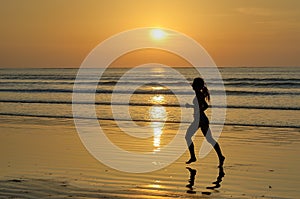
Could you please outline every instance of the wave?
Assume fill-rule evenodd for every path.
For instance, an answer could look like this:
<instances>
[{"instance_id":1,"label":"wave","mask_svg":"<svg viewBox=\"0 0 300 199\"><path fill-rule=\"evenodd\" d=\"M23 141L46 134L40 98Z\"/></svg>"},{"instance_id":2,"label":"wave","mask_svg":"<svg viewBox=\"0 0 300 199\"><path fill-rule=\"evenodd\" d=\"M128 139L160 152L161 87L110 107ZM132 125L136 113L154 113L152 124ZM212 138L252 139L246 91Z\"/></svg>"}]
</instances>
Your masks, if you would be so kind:
<instances>
[{"instance_id":1,"label":"wave","mask_svg":"<svg viewBox=\"0 0 300 199\"><path fill-rule=\"evenodd\" d=\"M214 86L223 85L227 86L242 87L250 87L271 88L275 88L273 87L282 88L299 88L300 86L300 82L282 82L278 81L279 82L227 82L221 83L223 82L207 82L209 85ZM6 82L0 82L0 85L74 85L74 81L51 81L53 82L29 81L10 81ZM115 81L91 81L85 82L87 81L83 82L76 82L76 84L85 85L97 85L101 86L102 85L113 86L117 84L120 85L139 85L143 84L144 81L127 82ZM145 84L143 85L154 86L176 86L180 87L181 86L185 86L187 82L180 81L174 82L163 82L159 81L157 82L153 82Z\"/></svg>"},{"instance_id":2,"label":"wave","mask_svg":"<svg viewBox=\"0 0 300 199\"><path fill-rule=\"evenodd\" d=\"M29 93L86 93L107 94L115 93L120 94L130 94L131 92L124 90L108 90L110 89L104 90L105 89L101 90L100 89L94 90L90 89L90 90L85 89L80 90L66 89L0 89L0 92L8 92ZM289 95L293 96L296 95L300 95L300 93L298 92L288 92L258 91L252 91L226 90L226 94L229 95L239 95L237 96L246 95L271 95L269 96L276 95ZM174 92L171 90L165 89L163 90L138 90L134 91L134 94L159 94L170 95L174 95ZM176 91L176 94L181 95L194 95L194 91ZM219 90L211 90L211 94L215 95L224 94L224 92Z\"/></svg>"},{"instance_id":3,"label":"wave","mask_svg":"<svg viewBox=\"0 0 300 199\"><path fill-rule=\"evenodd\" d=\"M275 96L280 95L300 95L300 93L296 92L279 92L267 91L269 92L265 91L241 91L235 90L237 91L230 90L226 90L226 94L233 95L262 95L270 96L277 95ZM211 93L217 94L218 94L219 91L216 91L216 93L213 92L215 91L211 91Z\"/></svg>"},{"instance_id":4,"label":"wave","mask_svg":"<svg viewBox=\"0 0 300 199\"><path fill-rule=\"evenodd\" d=\"M74 81L75 79L80 80L96 80L98 83L99 76L92 72L87 75L80 78L76 77L76 73L74 74L63 74L59 73L49 74L0 74L0 79L3 80L70 80ZM275 84L280 83L295 83L299 84L300 78L275 77L265 78L256 78L248 77L244 78L238 77L225 77L221 80L226 83L236 84L248 84L246 83L255 84L266 84L271 83ZM157 81L166 81L170 83L179 82L177 77L171 77L167 74L157 75L153 74L149 76L145 76L143 73L142 76L129 77L128 80L134 83L136 81L152 80L156 82ZM120 73L116 75L112 74L103 75L101 78L101 81L106 80L110 81L111 84L114 84L119 81L123 74ZM220 80L212 77L205 80L208 83L220 82ZM186 79L188 82L192 82L194 78L187 77Z\"/></svg>"},{"instance_id":5,"label":"wave","mask_svg":"<svg viewBox=\"0 0 300 199\"><path fill-rule=\"evenodd\" d=\"M93 80L98 82L99 78L99 76L98 76L93 73L87 75L79 77L76 77L76 75L67 75L61 76L56 74L54 75L26 75L0 75L0 80L71 80L75 81L86 80ZM147 80L160 81L164 80L165 81L175 82L178 81L178 77L158 76L153 75L155 76L148 75L150 76L144 76L144 75L140 77L128 77L127 80L129 80L133 82L136 81L142 81ZM105 80L111 81L118 82L122 75L122 74L118 76L109 75L111 76L102 76L101 79L102 81ZM187 82L188 80L189 82L193 80L192 78L187 78Z\"/></svg>"},{"instance_id":6,"label":"wave","mask_svg":"<svg viewBox=\"0 0 300 199\"><path fill-rule=\"evenodd\" d=\"M5 80L3 79L10 80L74 80L77 78L74 76L66 76L48 75L44 75L40 74L38 75L2 75L1 74L0 79ZM86 78L89 79L91 78Z\"/></svg>"},{"instance_id":7,"label":"wave","mask_svg":"<svg viewBox=\"0 0 300 199\"><path fill-rule=\"evenodd\" d=\"M298 81L299 83L300 79L300 78L287 78L279 77L277 78L223 78L224 81L230 81L234 82L238 81L238 82L242 81L253 82L278 82L283 81L285 82Z\"/></svg>"},{"instance_id":8,"label":"wave","mask_svg":"<svg viewBox=\"0 0 300 199\"><path fill-rule=\"evenodd\" d=\"M139 119L131 120L119 118L105 118L97 117L99 118L81 117L76 117L76 119L87 119L89 120L94 119L99 120L118 121L126 121L145 122L153 122L172 123L183 123L188 124L191 122L183 121L171 121L153 120L149 120ZM46 115L30 114L10 113L0 113L0 115L7 116L29 117L47 118L66 119L74 119L74 117L65 115L64 116L56 115ZM298 125L279 125L259 124L253 124L233 123L226 123L223 125L228 126L240 126L257 127L261 127L280 128L300 128L300 126ZM224 124L216 123L210 123L213 125L222 125Z\"/></svg>"},{"instance_id":9,"label":"wave","mask_svg":"<svg viewBox=\"0 0 300 199\"><path fill-rule=\"evenodd\" d=\"M85 85L100 85L98 86L105 85L109 85L113 86L117 84L122 85L146 85L150 86L165 85L175 85L179 86L182 85L186 85L187 82L180 81L178 82L160 82L162 81L155 82L145 83L144 84L145 80L139 80L141 81L136 81L132 82L128 81L129 82L115 81L99 81L101 82L96 81L92 81L76 82L76 84ZM74 82L72 81L54 81L50 82L30 81L25 82L23 81L9 81L7 82L0 82L0 85L28 85L32 84L43 85L71 85L69 84L74 85Z\"/></svg>"},{"instance_id":10,"label":"wave","mask_svg":"<svg viewBox=\"0 0 300 199\"><path fill-rule=\"evenodd\" d=\"M271 82L265 83L247 82L237 82L233 83L226 83L223 85L227 86L244 87L253 87L270 88L275 88L273 87L282 88L292 88L290 87L299 88L300 86L300 82Z\"/></svg>"},{"instance_id":11,"label":"wave","mask_svg":"<svg viewBox=\"0 0 300 199\"><path fill-rule=\"evenodd\" d=\"M121 94L128 94L132 93L126 90L98 90L100 89L95 90L91 89L90 90L84 89L86 90L80 89L81 90L65 89L0 89L0 92L10 92L29 93L87 93L106 94L110 94L114 93ZM136 90L135 92L134 90L134 94L161 94L170 95L175 94L170 90ZM193 92L189 91L178 91L180 92L176 92L176 94L189 95L193 94Z\"/></svg>"},{"instance_id":12,"label":"wave","mask_svg":"<svg viewBox=\"0 0 300 199\"><path fill-rule=\"evenodd\" d=\"M37 100L0 100L0 103L18 103L39 104L80 104L87 105L91 104L100 105L105 105L109 106L113 105L120 106L153 106L157 105L165 107L183 107L186 105L180 104L168 104L142 103L121 103L101 102L94 102L96 103L89 102L63 101L57 101ZM213 106L213 108L217 108L238 109L245 109L274 110L300 110L300 107L284 107L264 106L241 106L230 105L226 106ZM208 107L212 108L212 105Z\"/></svg>"}]
</instances>

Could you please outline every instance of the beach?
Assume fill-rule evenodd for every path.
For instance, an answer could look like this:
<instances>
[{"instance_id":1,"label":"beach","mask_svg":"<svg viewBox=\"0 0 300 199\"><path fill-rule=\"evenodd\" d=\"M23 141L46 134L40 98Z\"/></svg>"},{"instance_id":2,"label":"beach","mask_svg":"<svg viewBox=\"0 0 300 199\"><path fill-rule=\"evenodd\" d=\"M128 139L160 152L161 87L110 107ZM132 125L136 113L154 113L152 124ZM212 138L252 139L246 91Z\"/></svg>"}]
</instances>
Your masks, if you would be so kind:
<instances>
[{"instance_id":1,"label":"beach","mask_svg":"<svg viewBox=\"0 0 300 199\"><path fill-rule=\"evenodd\" d=\"M186 186L190 177L190 173L186 168L185 162L188 158L188 152L171 165L158 171L141 174L133 174L114 170L100 163L91 156L82 144L75 129L65 123L72 123L72 120L60 120L52 121L48 119L32 118L15 118L14 123L2 123L1 130L1 179L0 198L65 198L69 197L76 198L295 198L299 196L298 182L299 178L299 129L283 129L246 127L225 127L220 142L226 158L224 169L225 174L219 188L206 189L216 181L219 173L217 166L217 158L213 151L206 157L189 166L196 171L193 193L187 193L190 189ZM196 139L196 147L201 141L202 137L199 133ZM2 117L1 121L8 121L9 118Z\"/></svg>"},{"instance_id":2,"label":"beach","mask_svg":"<svg viewBox=\"0 0 300 199\"><path fill-rule=\"evenodd\" d=\"M177 157L175 161L154 171L146 172L139 172L137 162L120 158L108 148L101 148L102 152L116 160L120 168L126 163L137 169L136 173L114 169L105 163L95 159L81 141L79 132L75 125L72 110L72 103L77 103L83 110L90 105L85 101L72 101L73 87L77 69L26 69L22 70L8 69L1 69L0 90L0 133L0 198L280 198L287 199L299 197L299 154L300 150L299 103L299 69L295 68L250 68L220 69L227 93L227 108L225 124L218 141L226 158L223 168L218 168L217 155L213 150L206 156L189 165L184 164L189 158L188 150ZM161 77L154 76L154 83L139 88L137 93L132 94L129 105L121 101L128 86L140 84L149 76L149 72L142 76L135 76L133 80L121 83L120 89L116 93L118 101L110 102L111 90L126 69L112 69L102 79L96 90L95 99L97 118L92 118L87 112L82 121L97 120L109 140L125 151L140 154L146 152L155 154L168 145L178 132L178 126L182 123L182 128L187 130L190 120L181 120L179 112L183 114L186 110L167 86L173 85L180 95L189 99L194 96L192 90L184 89L181 82L174 76L167 76L163 70L154 70L153 74L160 74ZM122 115L114 116L111 107L128 107L132 120L140 128L148 126L149 132L144 131L140 133L150 133L150 137L142 138L129 136L118 126L120 122L127 124L126 116ZM208 79L207 82L213 97L218 97L220 85L213 79ZM80 94L85 97L90 91L90 85L96 80L90 79L84 79L79 83L87 87ZM199 129L194 140L197 155L204 138ZM193 69L178 69L190 82L195 74ZM207 113L214 127L220 125L213 122L212 109L221 110L226 107L210 107ZM175 147L171 153L178 154L181 149ZM135 131L137 127L130 127L127 131ZM187 114L193 115L188 110Z\"/></svg>"}]
</instances>

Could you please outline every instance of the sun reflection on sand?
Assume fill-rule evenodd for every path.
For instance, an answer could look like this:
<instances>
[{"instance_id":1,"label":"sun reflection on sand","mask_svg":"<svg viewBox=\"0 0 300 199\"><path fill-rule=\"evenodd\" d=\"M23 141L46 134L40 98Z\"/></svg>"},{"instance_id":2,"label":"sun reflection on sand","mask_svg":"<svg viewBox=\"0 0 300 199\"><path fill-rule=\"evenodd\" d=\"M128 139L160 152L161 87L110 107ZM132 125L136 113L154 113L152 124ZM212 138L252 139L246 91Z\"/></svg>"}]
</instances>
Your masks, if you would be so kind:
<instances>
[{"instance_id":1,"label":"sun reflection on sand","mask_svg":"<svg viewBox=\"0 0 300 199\"><path fill-rule=\"evenodd\" d=\"M155 148L154 152L155 151L160 151L160 137L161 139L162 129L163 125L159 122L153 122L151 125L152 129L153 127L153 132L154 136L153 145Z\"/></svg>"},{"instance_id":2,"label":"sun reflection on sand","mask_svg":"<svg viewBox=\"0 0 300 199\"><path fill-rule=\"evenodd\" d=\"M153 142L154 152L160 151L161 138L162 132L163 134L164 121L166 120L167 114L165 108L165 107L158 105L154 105L156 106L152 106L149 110L150 117L151 121L152 119L151 126L153 130L153 138L154 138ZM164 101L164 96L161 95L157 95L152 97L151 101L158 104Z\"/></svg>"}]
</instances>

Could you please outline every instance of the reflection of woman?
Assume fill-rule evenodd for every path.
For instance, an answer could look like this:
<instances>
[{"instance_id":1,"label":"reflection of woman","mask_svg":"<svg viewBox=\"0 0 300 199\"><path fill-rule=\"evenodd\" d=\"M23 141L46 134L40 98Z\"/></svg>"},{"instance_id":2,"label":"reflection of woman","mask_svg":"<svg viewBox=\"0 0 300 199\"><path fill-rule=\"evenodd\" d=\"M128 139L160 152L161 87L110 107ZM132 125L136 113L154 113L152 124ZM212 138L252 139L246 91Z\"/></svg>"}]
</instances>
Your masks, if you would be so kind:
<instances>
[{"instance_id":1,"label":"reflection of woman","mask_svg":"<svg viewBox=\"0 0 300 199\"><path fill-rule=\"evenodd\" d=\"M191 124L187 130L185 138L189 149L190 155L190 159L185 164L189 164L196 161L196 158L194 149L194 145L191 138L195 134L199 127L201 130L203 134L206 138L209 143L213 146L218 156L219 160L219 166L222 166L224 162L225 158L222 154L219 144L216 142L212 136L209 126L209 121L204 111L208 108L208 104L207 104L206 100L210 101L210 95L208 90L202 78L195 78L192 84L193 89L195 92L196 96L193 101L194 105L186 104L187 109L188 108L194 108L194 120Z\"/></svg>"},{"instance_id":2,"label":"reflection of woman","mask_svg":"<svg viewBox=\"0 0 300 199\"><path fill-rule=\"evenodd\" d=\"M187 168L190 174L190 177L188 181L189 183L189 184L185 186L189 188L189 190L187 190L187 193L194 194L197 192L195 191L194 190L194 186L193 188L195 181L195 177L197 172L196 169L193 169L189 167L186 167L186 170ZM206 189L213 190L214 190L221 187L221 183L223 178L225 175L223 167L219 167L219 173L216 181L211 183L215 185L211 186L206 187ZM210 192L202 192L202 194L210 195L212 193Z\"/></svg>"}]
</instances>

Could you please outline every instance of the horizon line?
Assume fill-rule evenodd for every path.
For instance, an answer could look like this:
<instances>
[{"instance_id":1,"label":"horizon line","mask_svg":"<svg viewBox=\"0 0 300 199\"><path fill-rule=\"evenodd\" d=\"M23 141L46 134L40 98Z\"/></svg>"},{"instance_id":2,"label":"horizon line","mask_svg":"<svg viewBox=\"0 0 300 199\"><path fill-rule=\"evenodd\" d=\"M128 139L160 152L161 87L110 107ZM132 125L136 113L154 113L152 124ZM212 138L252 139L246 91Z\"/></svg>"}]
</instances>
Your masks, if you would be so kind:
<instances>
[{"instance_id":1,"label":"horizon line","mask_svg":"<svg viewBox=\"0 0 300 199\"><path fill-rule=\"evenodd\" d=\"M78 69L81 67L79 66L65 66L61 67L57 66L53 67L14 67L16 66L10 67L4 67L0 66L0 69ZM300 64L298 67L297 65L291 66L271 66L266 65L268 66L217 66L216 67L221 68L278 68L289 67L291 68L300 67ZM125 68L123 69L130 68L134 68L138 66L113 66L111 67L89 67L89 69L105 68L116 69L120 69ZM164 65L166 66L174 68L195 68L195 66L172 66ZM212 66L201 66L199 67L206 68L214 67L216 66ZM198 68L197 65L196 68Z\"/></svg>"}]
</instances>

